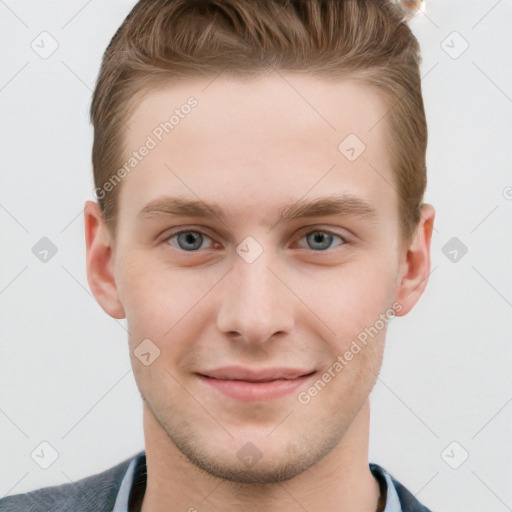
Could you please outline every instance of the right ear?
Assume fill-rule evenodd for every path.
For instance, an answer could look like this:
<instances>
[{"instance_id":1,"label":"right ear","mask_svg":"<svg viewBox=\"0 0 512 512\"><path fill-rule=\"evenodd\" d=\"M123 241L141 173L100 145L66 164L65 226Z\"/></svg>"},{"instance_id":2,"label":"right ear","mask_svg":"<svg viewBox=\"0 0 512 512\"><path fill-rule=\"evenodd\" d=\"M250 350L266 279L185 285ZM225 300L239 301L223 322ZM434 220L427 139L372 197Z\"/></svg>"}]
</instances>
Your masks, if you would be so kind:
<instances>
[{"instance_id":1,"label":"right ear","mask_svg":"<svg viewBox=\"0 0 512 512\"><path fill-rule=\"evenodd\" d=\"M95 298L105 312L114 318L120 319L125 317L125 312L119 297L114 277L113 248L110 233L103 219L99 205L93 201L86 201L84 208L86 251L86 267L88 283Z\"/></svg>"}]
</instances>

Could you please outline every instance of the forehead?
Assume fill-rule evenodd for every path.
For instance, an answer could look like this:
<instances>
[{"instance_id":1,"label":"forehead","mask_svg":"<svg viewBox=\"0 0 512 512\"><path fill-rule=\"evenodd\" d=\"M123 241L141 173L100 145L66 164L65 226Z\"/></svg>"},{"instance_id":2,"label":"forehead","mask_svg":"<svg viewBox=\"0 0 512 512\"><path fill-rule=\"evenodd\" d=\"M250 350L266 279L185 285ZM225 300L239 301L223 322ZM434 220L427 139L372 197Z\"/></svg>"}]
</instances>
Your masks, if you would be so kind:
<instances>
[{"instance_id":1,"label":"forehead","mask_svg":"<svg viewBox=\"0 0 512 512\"><path fill-rule=\"evenodd\" d=\"M126 161L144 146L150 147L129 171L123 181L119 198L119 215L133 215L151 201L161 196L182 196L224 204L237 220L257 212L263 217L290 200L311 196L320 196L334 191L356 195L374 204L377 210L396 210L396 192L385 138L387 106L379 91L354 80L326 79L281 72L248 79L222 76L207 80L189 80L149 91L135 108L127 123L129 127L125 135Z\"/></svg>"}]
</instances>

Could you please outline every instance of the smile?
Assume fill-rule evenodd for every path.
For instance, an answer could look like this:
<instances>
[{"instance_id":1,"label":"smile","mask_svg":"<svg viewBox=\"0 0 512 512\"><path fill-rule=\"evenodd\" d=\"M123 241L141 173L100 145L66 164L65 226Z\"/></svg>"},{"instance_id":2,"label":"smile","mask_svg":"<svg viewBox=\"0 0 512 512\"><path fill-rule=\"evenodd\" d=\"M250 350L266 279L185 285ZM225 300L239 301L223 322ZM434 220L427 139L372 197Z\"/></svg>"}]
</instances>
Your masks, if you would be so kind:
<instances>
[{"instance_id":1,"label":"smile","mask_svg":"<svg viewBox=\"0 0 512 512\"><path fill-rule=\"evenodd\" d=\"M306 383L311 378L315 372L314 371L305 375L292 378L282 378L267 380L258 380L220 379L200 374L199 377L205 384L226 396L245 402L254 401L267 401L282 397L290 393Z\"/></svg>"}]
</instances>

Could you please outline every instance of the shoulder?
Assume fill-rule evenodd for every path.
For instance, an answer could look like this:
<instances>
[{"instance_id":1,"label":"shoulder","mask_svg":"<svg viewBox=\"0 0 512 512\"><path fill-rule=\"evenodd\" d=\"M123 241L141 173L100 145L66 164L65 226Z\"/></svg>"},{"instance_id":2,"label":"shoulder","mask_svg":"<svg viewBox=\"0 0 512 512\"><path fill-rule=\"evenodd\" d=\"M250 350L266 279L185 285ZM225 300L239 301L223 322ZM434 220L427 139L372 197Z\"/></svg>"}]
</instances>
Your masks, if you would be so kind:
<instances>
[{"instance_id":1,"label":"shoulder","mask_svg":"<svg viewBox=\"0 0 512 512\"><path fill-rule=\"evenodd\" d=\"M98 512L109 511L113 508L120 485L131 461L140 455L140 453L107 470L72 483L38 489L27 493L8 496L0 500L0 512L70 512L83 511Z\"/></svg>"},{"instance_id":2,"label":"shoulder","mask_svg":"<svg viewBox=\"0 0 512 512\"><path fill-rule=\"evenodd\" d=\"M383 468L377 464L373 463L370 463L370 468L373 474L377 474L383 476L388 475L396 491L396 493L400 502L402 512L430 512L432 511L420 503L417 499L410 491Z\"/></svg>"}]
</instances>

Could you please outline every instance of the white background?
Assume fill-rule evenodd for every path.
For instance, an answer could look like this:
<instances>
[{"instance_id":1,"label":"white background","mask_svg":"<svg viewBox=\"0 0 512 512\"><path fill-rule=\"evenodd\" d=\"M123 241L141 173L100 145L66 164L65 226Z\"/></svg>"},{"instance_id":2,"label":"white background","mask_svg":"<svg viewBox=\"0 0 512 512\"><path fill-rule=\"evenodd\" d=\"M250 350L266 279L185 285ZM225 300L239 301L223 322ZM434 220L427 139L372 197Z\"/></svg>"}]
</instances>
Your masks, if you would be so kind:
<instances>
[{"instance_id":1,"label":"white background","mask_svg":"<svg viewBox=\"0 0 512 512\"><path fill-rule=\"evenodd\" d=\"M427 201L437 208L432 250L432 277L424 295L410 315L393 321L388 333L385 363L372 397L371 461L381 464L435 512L502 512L512 509L512 239L512 2L508 0L427 0L425 10L409 22L422 47L423 90L429 130ZM93 198L90 156L92 130L87 119L90 100L104 48L135 2L117 0L0 1L1 69L0 73L1 131L0 222L3 230L0 273L1 352L0 357L0 497L48 485L73 481L115 465L143 448L140 398L131 373L123 321L114 321L101 310L89 292L86 280L82 208L85 200ZM59 452L59 458L45 471L29 455L45 440ZM41 58L30 46L46 30L60 45L48 59ZM46 264L38 260L31 249L43 237L48 237L59 250ZM454 236L469 248L457 262L451 262L441 249ZM447 458L454 465L465 449L470 457L457 469L451 469L440 453L454 441ZM465 47L462 38L470 45L464 53L453 59Z\"/></svg>"}]
</instances>

